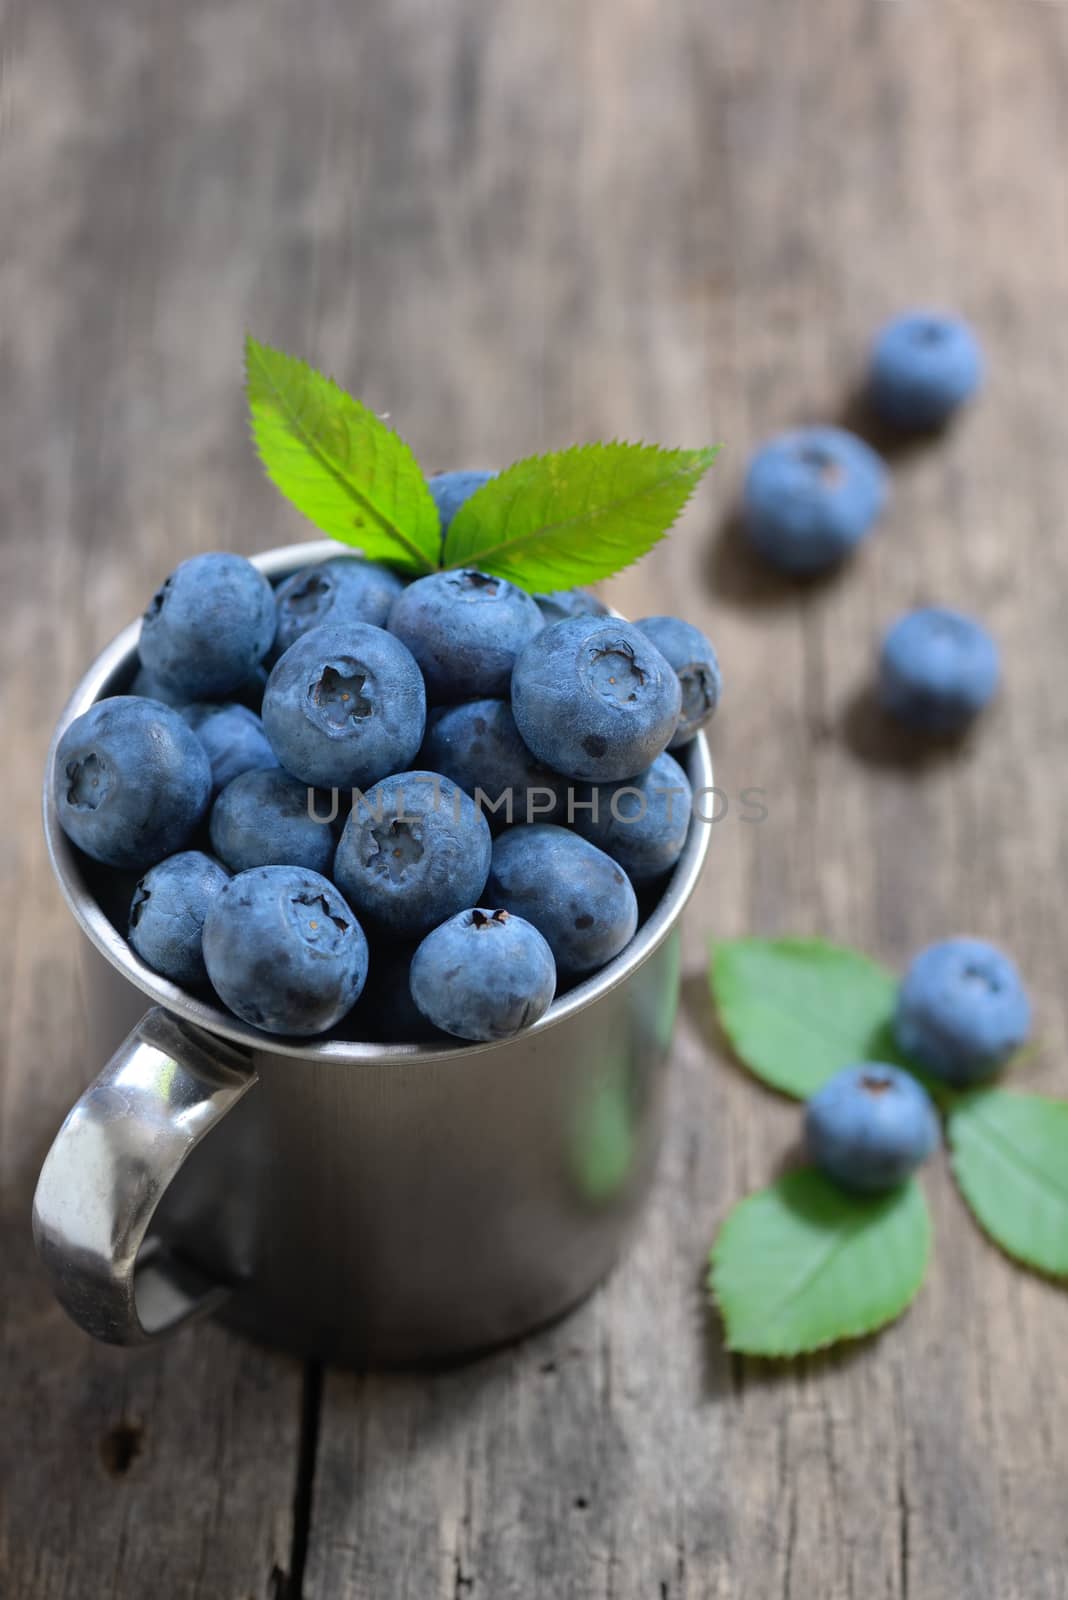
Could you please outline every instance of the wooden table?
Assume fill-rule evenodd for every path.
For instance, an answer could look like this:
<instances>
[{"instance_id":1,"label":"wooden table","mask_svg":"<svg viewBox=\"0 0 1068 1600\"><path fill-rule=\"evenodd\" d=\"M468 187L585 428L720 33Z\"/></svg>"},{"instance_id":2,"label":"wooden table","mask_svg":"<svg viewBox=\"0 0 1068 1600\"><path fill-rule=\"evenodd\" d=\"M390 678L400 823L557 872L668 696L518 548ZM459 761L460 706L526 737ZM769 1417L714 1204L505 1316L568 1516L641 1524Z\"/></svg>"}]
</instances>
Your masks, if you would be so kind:
<instances>
[{"instance_id":1,"label":"wooden table","mask_svg":"<svg viewBox=\"0 0 1068 1600\"><path fill-rule=\"evenodd\" d=\"M1030 1086L1068 1091L1064 1020L1066 695L1068 272L1068 9L1010 0L385 0L192 0L151 7L138 0L8 0L2 23L0 338L5 829L0 834L2 1325L0 1591L6 1599L521 1600L763 1600L767 1597L1026 1600L1068 1595L1068 1294L1012 1267L977 1233L939 1166L927 1182L938 1234L928 1286L902 1325L844 1354L782 1368L728 1358L701 1290L707 1247L732 1201L768 1180L797 1134L797 1113L733 1067L714 1032L703 973L708 934L820 931L900 964L917 944L962 928L1002 940L1021 960L1038 1003L1042 1046L1025 1067ZM659 1184L630 1256L588 1305L551 1332L467 1368L433 1376L357 1376L302 1367L208 1326L138 1355L94 1347L67 1323L36 1270L27 1222L35 1173L63 1112L98 1066L82 1047L74 930L50 879L35 811L49 725L84 665L179 558L205 548L261 549L302 535L300 520L264 483L244 434L240 341L246 327L328 367L404 431L427 468L500 463L537 448L610 435L729 447L671 543L609 588L632 614L679 610L711 631L727 669L727 701L714 730L719 779L730 799L688 927L687 976L673 1069L673 1116ZM747 450L772 428L844 414L873 324L905 303L960 305L980 326L992 367L988 396L942 444L895 457L894 505L881 530L841 579L800 592L758 572L740 551L731 515ZM863 701L879 629L919 599L956 601L986 617L1004 644L1008 683L1002 702L959 758L923 763L875 727ZM741 820L744 787L766 790L767 822Z\"/></svg>"}]
</instances>

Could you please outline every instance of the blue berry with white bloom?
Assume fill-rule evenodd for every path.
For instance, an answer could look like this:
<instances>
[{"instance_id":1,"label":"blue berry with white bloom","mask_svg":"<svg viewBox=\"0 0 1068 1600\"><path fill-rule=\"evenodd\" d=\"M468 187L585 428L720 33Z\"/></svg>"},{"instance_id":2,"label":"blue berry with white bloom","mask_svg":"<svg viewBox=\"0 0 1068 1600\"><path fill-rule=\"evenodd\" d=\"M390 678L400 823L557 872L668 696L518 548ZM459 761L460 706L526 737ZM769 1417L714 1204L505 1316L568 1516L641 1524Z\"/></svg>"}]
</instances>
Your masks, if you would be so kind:
<instances>
[{"instance_id":1,"label":"blue berry with white bloom","mask_svg":"<svg viewBox=\"0 0 1068 1600\"><path fill-rule=\"evenodd\" d=\"M639 918L635 892L623 869L602 850L564 827L541 823L508 829L494 841L487 897L491 903L531 922L547 940L559 971L572 976L594 972L618 955L634 935Z\"/></svg>"},{"instance_id":2,"label":"blue berry with white bloom","mask_svg":"<svg viewBox=\"0 0 1068 1600\"><path fill-rule=\"evenodd\" d=\"M361 622L385 628L393 604L405 585L389 568L354 556L340 556L300 570L280 585L276 593L277 625L273 654L276 659L305 633L322 624Z\"/></svg>"},{"instance_id":3,"label":"blue berry with white bloom","mask_svg":"<svg viewBox=\"0 0 1068 1600\"><path fill-rule=\"evenodd\" d=\"M143 616L139 644L140 660L148 672L189 702L232 695L246 683L271 647L276 625L274 594L268 581L248 559L232 553L216 552L195 556L181 563L159 589Z\"/></svg>"},{"instance_id":4,"label":"blue berry with white bloom","mask_svg":"<svg viewBox=\"0 0 1068 1600\"><path fill-rule=\"evenodd\" d=\"M722 695L722 674L716 652L704 634L690 623L673 616L655 616L639 620L636 625L650 639L676 672L682 692L682 704L678 723L668 748L674 750L684 747L712 720Z\"/></svg>"},{"instance_id":5,"label":"blue berry with white bloom","mask_svg":"<svg viewBox=\"0 0 1068 1600\"><path fill-rule=\"evenodd\" d=\"M368 968L368 948L362 927L336 887L317 872L289 865L273 865L241 873L223 886L208 908L203 931L203 952L209 979L224 1003L243 1021L271 1033L311 1036L328 1030L350 1011L363 990Z\"/></svg>"},{"instance_id":6,"label":"blue berry with white bloom","mask_svg":"<svg viewBox=\"0 0 1068 1600\"><path fill-rule=\"evenodd\" d=\"M511 685L511 708L522 739L537 758L565 776L597 782L616 782L646 770L676 734L683 692L676 672L644 632L622 619L580 616L549 625L528 644L516 662Z\"/></svg>"},{"instance_id":7,"label":"blue berry with white bloom","mask_svg":"<svg viewBox=\"0 0 1068 1600\"><path fill-rule=\"evenodd\" d=\"M792 575L819 573L848 556L870 531L887 502L890 481L883 462L865 442L843 429L823 425L784 432L765 443L750 459L743 492L744 527L751 544L767 561Z\"/></svg>"},{"instance_id":8,"label":"blue berry with white bloom","mask_svg":"<svg viewBox=\"0 0 1068 1600\"><path fill-rule=\"evenodd\" d=\"M324 624L300 636L274 666L263 695L262 717L267 736L283 768L307 784L327 788L368 787L390 772L407 767L420 747L425 726L426 705L423 678L408 648L390 633L367 623Z\"/></svg>"},{"instance_id":9,"label":"blue berry with white bloom","mask_svg":"<svg viewBox=\"0 0 1068 1600\"><path fill-rule=\"evenodd\" d=\"M634 885L643 885L654 881L675 866L682 852L690 826L693 802L691 784L679 763L665 751L642 775L620 783L581 787L573 793L570 804L574 829L617 861Z\"/></svg>"},{"instance_id":10,"label":"blue berry with white bloom","mask_svg":"<svg viewBox=\"0 0 1068 1600\"><path fill-rule=\"evenodd\" d=\"M476 908L462 911L429 933L419 945L411 962L409 979L412 998L420 1012L439 1030L462 1039L479 1042L510 1038L536 1021L548 1008L555 994L556 972L551 950L542 935L530 923L503 910Z\"/></svg>"},{"instance_id":11,"label":"blue berry with white bloom","mask_svg":"<svg viewBox=\"0 0 1068 1600\"><path fill-rule=\"evenodd\" d=\"M334 866L334 878L356 912L395 937L416 939L455 913L479 901L490 868L491 838L488 823L470 797L453 782L437 773L417 770L392 775L356 797L338 846Z\"/></svg>"},{"instance_id":12,"label":"blue berry with white bloom","mask_svg":"<svg viewBox=\"0 0 1068 1600\"><path fill-rule=\"evenodd\" d=\"M141 870L184 848L206 813L212 790L211 769L207 753L177 711L153 700L130 696L117 696L99 702L75 719L59 741L52 776L58 819L66 835L90 857L108 866Z\"/></svg>"},{"instance_id":13,"label":"blue berry with white bloom","mask_svg":"<svg viewBox=\"0 0 1068 1600\"><path fill-rule=\"evenodd\" d=\"M130 908L128 938L135 951L151 968L178 984L192 987L208 980L202 952L202 927L210 905L230 876L219 862L200 851L184 851L168 857L149 870L136 886Z\"/></svg>"},{"instance_id":14,"label":"blue berry with white bloom","mask_svg":"<svg viewBox=\"0 0 1068 1600\"><path fill-rule=\"evenodd\" d=\"M560 820L567 782L533 756L521 739L508 702L486 698L440 709L430 715L420 763L429 770L444 774L477 801L494 833L514 823Z\"/></svg>"},{"instance_id":15,"label":"blue berry with white bloom","mask_svg":"<svg viewBox=\"0 0 1068 1600\"><path fill-rule=\"evenodd\" d=\"M234 703L218 704L199 702L180 707L180 714L202 744L210 760L214 789L219 792L238 775L247 770L278 768L278 761L268 741L260 718L245 706Z\"/></svg>"},{"instance_id":16,"label":"blue berry with white bloom","mask_svg":"<svg viewBox=\"0 0 1068 1600\"><path fill-rule=\"evenodd\" d=\"M409 648L424 676L430 700L441 703L506 695L517 654L545 625L533 597L506 581L471 568L434 572L410 584L397 599L390 616L389 631Z\"/></svg>"},{"instance_id":17,"label":"blue berry with white bloom","mask_svg":"<svg viewBox=\"0 0 1068 1600\"><path fill-rule=\"evenodd\" d=\"M843 1187L872 1194L900 1186L927 1158L939 1144L938 1118L929 1096L915 1078L895 1067L877 1061L850 1066L835 1074L806 1104L804 1122L805 1141L810 1158L826 1175Z\"/></svg>"},{"instance_id":18,"label":"blue berry with white bloom","mask_svg":"<svg viewBox=\"0 0 1068 1600\"><path fill-rule=\"evenodd\" d=\"M925 947L913 960L900 987L894 1025L897 1042L905 1054L936 1077L961 1088L992 1077L1027 1040L1031 1023L1031 1005L1019 972L1009 957L988 942L968 937L957 937Z\"/></svg>"},{"instance_id":19,"label":"blue berry with white bloom","mask_svg":"<svg viewBox=\"0 0 1068 1600\"><path fill-rule=\"evenodd\" d=\"M331 811L330 797L321 795L277 766L269 769L251 769L236 776L216 798L210 817L211 845L216 854L234 873L260 866L290 864L329 874L337 841L328 819Z\"/></svg>"},{"instance_id":20,"label":"blue berry with white bloom","mask_svg":"<svg viewBox=\"0 0 1068 1600\"><path fill-rule=\"evenodd\" d=\"M976 620L950 609L933 607L917 609L900 618L885 635L879 659L879 699L886 710L903 723L931 734L952 734L963 730L994 696L1001 674L998 648L988 631Z\"/></svg>"},{"instance_id":21,"label":"blue berry with white bloom","mask_svg":"<svg viewBox=\"0 0 1068 1600\"><path fill-rule=\"evenodd\" d=\"M985 364L975 332L961 316L938 311L916 309L894 318L878 334L872 351L870 373L870 398L881 419L900 429L927 430L941 426L980 389Z\"/></svg>"}]
</instances>

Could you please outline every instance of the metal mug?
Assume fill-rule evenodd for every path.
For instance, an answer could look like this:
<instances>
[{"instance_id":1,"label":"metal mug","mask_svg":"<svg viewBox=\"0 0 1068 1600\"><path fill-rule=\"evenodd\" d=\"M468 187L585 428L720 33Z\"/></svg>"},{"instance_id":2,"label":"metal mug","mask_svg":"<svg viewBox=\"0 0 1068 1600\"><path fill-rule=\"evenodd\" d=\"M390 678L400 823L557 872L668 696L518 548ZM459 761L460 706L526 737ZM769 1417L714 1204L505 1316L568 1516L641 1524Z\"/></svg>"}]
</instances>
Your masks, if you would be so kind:
<instances>
[{"instance_id":1,"label":"metal mug","mask_svg":"<svg viewBox=\"0 0 1068 1600\"><path fill-rule=\"evenodd\" d=\"M660 1140L667 1056L679 999L679 919L704 863L710 829L694 819L683 854L661 898L619 958L556 1000L542 1019L515 1039L486 1045L377 1045L334 1038L303 1043L272 1038L161 977L141 962L101 905L107 879L72 848L57 825L51 782L56 743L71 721L100 697L125 689L135 669L138 623L123 631L86 673L59 720L45 775L44 822L52 866L80 930L91 1049L112 1058L68 1115L44 1163L34 1199L36 1245L57 1297L81 1328L100 1339L127 1346L157 1339L206 1311L262 1341L342 1364L405 1364L450 1359L504 1342L554 1319L587 1295L614 1262L650 1186ZM255 562L273 580L337 551L330 542L274 550ZM708 747L700 736L685 753L695 791L713 785Z\"/></svg>"}]
</instances>

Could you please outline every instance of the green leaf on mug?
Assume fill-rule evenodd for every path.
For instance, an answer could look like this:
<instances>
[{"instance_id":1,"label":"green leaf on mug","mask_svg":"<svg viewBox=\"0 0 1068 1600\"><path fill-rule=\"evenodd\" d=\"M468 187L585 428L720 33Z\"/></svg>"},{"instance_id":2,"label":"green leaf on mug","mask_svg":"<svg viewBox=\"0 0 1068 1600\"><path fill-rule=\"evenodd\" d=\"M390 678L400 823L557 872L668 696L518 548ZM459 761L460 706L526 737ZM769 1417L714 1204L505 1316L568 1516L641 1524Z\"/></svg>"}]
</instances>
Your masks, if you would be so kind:
<instances>
[{"instance_id":1,"label":"green leaf on mug","mask_svg":"<svg viewBox=\"0 0 1068 1600\"><path fill-rule=\"evenodd\" d=\"M422 472L408 445L369 409L308 364L248 337L246 341L247 398L253 438L270 481L319 529L342 542L359 548L368 557L417 576L437 567L440 545L440 517Z\"/></svg>"},{"instance_id":2,"label":"green leaf on mug","mask_svg":"<svg viewBox=\"0 0 1068 1600\"><path fill-rule=\"evenodd\" d=\"M773 1185L742 1200L725 1219L711 1254L709 1287L723 1317L729 1349L753 1355L786 1358L867 1334L899 1317L922 1285L930 1249L930 1220L922 1190L914 1179L885 1195L869 1197L846 1193L812 1168L787 1173Z\"/></svg>"},{"instance_id":3,"label":"green leaf on mug","mask_svg":"<svg viewBox=\"0 0 1068 1600\"><path fill-rule=\"evenodd\" d=\"M1068 1102L1042 1096L994 1089L978 1089L958 1098L949 1116L947 1130L954 1173L967 1202L983 1228L1009 1255L1040 1271L1056 1277L1068 1277Z\"/></svg>"},{"instance_id":4,"label":"green leaf on mug","mask_svg":"<svg viewBox=\"0 0 1068 1600\"><path fill-rule=\"evenodd\" d=\"M927 1081L902 1055L893 1039L892 1026L898 983L894 974L861 953L817 939L744 938L716 943L711 956L710 983L720 1022L738 1058L756 1075L778 1090L805 1100L836 1072L847 1065L871 1059L905 1067Z\"/></svg>"}]
</instances>

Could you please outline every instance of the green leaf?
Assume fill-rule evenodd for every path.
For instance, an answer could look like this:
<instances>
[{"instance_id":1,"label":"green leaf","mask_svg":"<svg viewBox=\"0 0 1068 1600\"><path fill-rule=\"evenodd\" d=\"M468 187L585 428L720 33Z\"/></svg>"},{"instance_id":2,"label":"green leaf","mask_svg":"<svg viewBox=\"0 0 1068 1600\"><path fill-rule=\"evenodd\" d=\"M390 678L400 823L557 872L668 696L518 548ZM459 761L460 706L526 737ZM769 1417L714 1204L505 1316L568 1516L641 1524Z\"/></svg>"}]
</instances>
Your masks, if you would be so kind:
<instances>
[{"instance_id":1,"label":"green leaf","mask_svg":"<svg viewBox=\"0 0 1068 1600\"><path fill-rule=\"evenodd\" d=\"M857 952L816 939L744 939L717 943L712 952L710 983L722 1027L739 1059L760 1078L785 1093L805 1100L839 1069L863 1060L877 1060L901 1066L928 1082L900 1052L891 1034L898 982L891 972Z\"/></svg>"},{"instance_id":2,"label":"green leaf","mask_svg":"<svg viewBox=\"0 0 1068 1600\"><path fill-rule=\"evenodd\" d=\"M805 1169L784 1175L774 1185L741 1201L726 1218L712 1251L709 1286L723 1316L729 1348L757 1356L787 1357L867 1334L895 1319L908 1306L922 1285L930 1248L930 1220L922 1191L914 1179L886 1195L868 1198L844 1192L815 1170Z\"/></svg>"},{"instance_id":3,"label":"green leaf","mask_svg":"<svg viewBox=\"0 0 1068 1600\"><path fill-rule=\"evenodd\" d=\"M444 564L449 567L470 566L495 574L533 592L585 584L609 576L646 554L671 526L719 449L683 450L614 442L588 445L521 460L485 484L457 512L446 538Z\"/></svg>"},{"instance_id":4,"label":"green leaf","mask_svg":"<svg viewBox=\"0 0 1068 1600\"><path fill-rule=\"evenodd\" d=\"M436 567L440 545L440 517L419 466L408 445L367 408L309 365L248 337L246 341L246 385L252 433L267 475L279 490L323 532L403 571L424 575Z\"/></svg>"},{"instance_id":5,"label":"green leaf","mask_svg":"<svg viewBox=\"0 0 1068 1600\"><path fill-rule=\"evenodd\" d=\"M948 1119L948 1135L954 1172L965 1198L983 1228L1008 1254L1049 1275L1068 1278L1068 1102L1041 1096L981 1088L958 1098Z\"/></svg>"}]
</instances>

